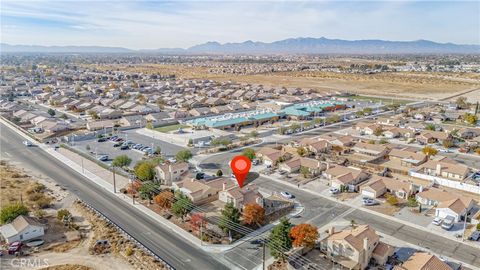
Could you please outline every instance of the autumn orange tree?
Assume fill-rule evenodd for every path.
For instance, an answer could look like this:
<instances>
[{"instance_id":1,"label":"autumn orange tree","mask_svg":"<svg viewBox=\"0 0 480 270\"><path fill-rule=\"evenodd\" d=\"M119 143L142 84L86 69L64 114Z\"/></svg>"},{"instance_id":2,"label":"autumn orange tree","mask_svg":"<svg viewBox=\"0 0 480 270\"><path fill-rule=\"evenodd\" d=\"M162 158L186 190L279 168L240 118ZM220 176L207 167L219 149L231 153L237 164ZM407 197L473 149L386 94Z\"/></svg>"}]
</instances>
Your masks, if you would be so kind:
<instances>
[{"instance_id":1,"label":"autumn orange tree","mask_svg":"<svg viewBox=\"0 0 480 270\"><path fill-rule=\"evenodd\" d=\"M136 194L139 190L142 184L141 182L137 181L133 181L132 183L128 184L127 188L126 189L129 194Z\"/></svg>"},{"instance_id":2,"label":"autumn orange tree","mask_svg":"<svg viewBox=\"0 0 480 270\"><path fill-rule=\"evenodd\" d=\"M206 228L204 227L207 225L207 221L205 220L203 215L199 213L196 213L192 215L190 220L191 228L196 231L198 231L200 227Z\"/></svg>"},{"instance_id":3,"label":"autumn orange tree","mask_svg":"<svg viewBox=\"0 0 480 270\"><path fill-rule=\"evenodd\" d=\"M263 207L256 203L249 203L251 204L247 204L244 206L243 215L243 220L245 224L250 225L254 225L261 226L265 221L265 211Z\"/></svg>"},{"instance_id":4,"label":"autumn orange tree","mask_svg":"<svg viewBox=\"0 0 480 270\"><path fill-rule=\"evenodd\" d=\"M170 208L174 197L173 193L169 191L164 191L166 192L162 192L154 197L154 202L157 204L162 208Z\"/></svg>"},{"instance_id":5,"label":"autumn orange tree","mask_svg":"<svg viewBox=\"0 0 480 270\"><path fill-rule=\"evenodd\" d=\"M319 236L318 232L317 227L310 224L300 224L293 227L290 232L290 237L292 238L293 242L292 241L293 246L300 247L300 246L307 247L313 247L315 243Z\"/></svg>"}]
</instances>

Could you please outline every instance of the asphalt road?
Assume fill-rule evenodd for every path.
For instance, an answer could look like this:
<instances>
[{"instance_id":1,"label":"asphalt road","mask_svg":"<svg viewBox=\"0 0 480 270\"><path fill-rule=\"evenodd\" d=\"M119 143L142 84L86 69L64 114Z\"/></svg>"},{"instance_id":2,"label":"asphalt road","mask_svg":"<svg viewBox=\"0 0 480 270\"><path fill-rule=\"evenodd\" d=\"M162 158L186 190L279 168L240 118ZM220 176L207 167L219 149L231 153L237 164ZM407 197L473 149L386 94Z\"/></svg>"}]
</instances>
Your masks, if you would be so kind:
<instances>
[{"instance_id":1,"label":"asphalt road","mask_svg":"<svg viewBox=\"0 0 480 270\"><path fill-rule=\"evenodd\" d=\"M150 217L140 212L90 181L43 151L37 147L26 147L22 144L23 138L4 125L0 123L1 135L0 144L2 158L7 158L12 161L22 163L27 168L50 178L97 209L160 257L177 269L230 269L228 267L209 254L195 247L171 230L160 225Z\"/></svg>"}]
</instances>

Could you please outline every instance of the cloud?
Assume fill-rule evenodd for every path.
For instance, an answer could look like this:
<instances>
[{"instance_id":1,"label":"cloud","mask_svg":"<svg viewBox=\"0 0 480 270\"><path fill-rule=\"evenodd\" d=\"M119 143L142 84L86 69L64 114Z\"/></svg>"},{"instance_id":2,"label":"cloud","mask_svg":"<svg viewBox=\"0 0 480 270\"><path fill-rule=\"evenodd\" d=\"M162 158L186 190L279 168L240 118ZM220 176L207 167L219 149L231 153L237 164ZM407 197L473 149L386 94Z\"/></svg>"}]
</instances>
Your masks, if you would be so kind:
<instances>
[{"instance_id":1,"label":"cloud","mask_svg":"<svg viewBox=\"0 0 480 270\"><path fill-rule=\"evenodd\" d=\"M138 48L187 47L208 41L235 42L250 40L269 42L292 37L316 37L325 36L331 38L354 39L380 39L403 40L429 39L441 42L480 44L479 2L423 2L407 1L371 2L357 1L353 2L341 1L246 1L181 1L177 2L141 1L25 1L3 0L2 5L2 42L18 44L66 45L99 45Z\"/></svg>"}]
</instances>

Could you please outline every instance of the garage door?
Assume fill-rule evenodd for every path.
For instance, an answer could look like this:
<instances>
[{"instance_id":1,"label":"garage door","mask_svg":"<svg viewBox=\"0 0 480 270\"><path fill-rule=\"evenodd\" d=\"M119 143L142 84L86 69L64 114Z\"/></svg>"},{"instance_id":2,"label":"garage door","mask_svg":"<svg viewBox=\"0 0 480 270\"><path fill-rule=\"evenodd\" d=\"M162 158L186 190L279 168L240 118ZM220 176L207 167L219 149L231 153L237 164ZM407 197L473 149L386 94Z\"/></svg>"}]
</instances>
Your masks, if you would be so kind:
<instances>
[{"instance_id":1,"label":"garage door","mask_svg":"<svg viewBox=\"0 0 480 270\"><path fill-rule=\"evenodd\" d=\"M362 196L373 198L376 198L375 193L371 191L366 190L362 190L361 195L362 193Z\"/></svg>"}]
</instances>

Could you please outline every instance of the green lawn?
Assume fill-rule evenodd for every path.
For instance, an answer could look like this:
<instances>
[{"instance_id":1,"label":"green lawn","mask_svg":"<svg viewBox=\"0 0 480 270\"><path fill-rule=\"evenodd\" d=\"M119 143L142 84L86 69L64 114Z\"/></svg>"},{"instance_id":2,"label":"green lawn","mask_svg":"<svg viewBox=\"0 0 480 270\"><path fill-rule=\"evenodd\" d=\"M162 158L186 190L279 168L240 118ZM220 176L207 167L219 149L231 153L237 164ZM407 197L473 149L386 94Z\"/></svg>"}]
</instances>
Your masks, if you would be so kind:
<instances>
[{"instance_id":1,"label":"green lawn","mask_svg":"<svg viewBox=\"0 0 480 270\"><path fill-rule=\"evenodd\" d=\"M165 133L169 133L167 132L178 130L180 128L185 128L189 127L187 125L175 124L176 125L171 125L160 127L154 128L154 130Z\"/></svg>"},{"instance_id":2,"label":"green lawn","mask_svg":"<svg viewBox=\"0 0 480 270\"><path fill-rule=\"evenodd\" d=\"M376 97L362 96L353 96L348 98L355 100L364 101L381 102L387 105L387 104L391 104L392 100L391 98ZM413 102L412 100L394 99L393 98L393 103L403 105Z\"/></svg>"}]
</instances>

